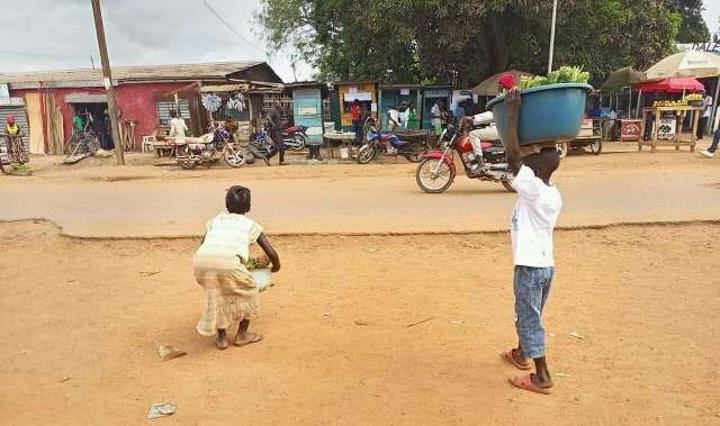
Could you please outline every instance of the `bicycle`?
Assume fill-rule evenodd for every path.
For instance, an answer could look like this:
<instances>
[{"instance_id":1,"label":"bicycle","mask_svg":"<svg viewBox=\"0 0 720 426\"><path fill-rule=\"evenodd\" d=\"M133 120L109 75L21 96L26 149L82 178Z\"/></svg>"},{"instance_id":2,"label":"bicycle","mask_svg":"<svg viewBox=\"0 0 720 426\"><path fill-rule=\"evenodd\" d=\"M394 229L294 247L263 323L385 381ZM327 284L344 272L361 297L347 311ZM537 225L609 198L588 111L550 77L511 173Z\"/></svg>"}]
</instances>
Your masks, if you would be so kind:
<instances>
[{"instance_id":1,"label":"bicycle","mask_svg":"<svg viewBox=\"0 0 720 426\"><path fill-rule=\"evenodd\" d=\"M74 130L66 142L64 149L67 158L73 157L80 154L89 154L93 155L98 151L100 144L97 136L92 128L90 127L89 122L85 124L83 131L79 132Z\"/></svg>"}]
</instances>

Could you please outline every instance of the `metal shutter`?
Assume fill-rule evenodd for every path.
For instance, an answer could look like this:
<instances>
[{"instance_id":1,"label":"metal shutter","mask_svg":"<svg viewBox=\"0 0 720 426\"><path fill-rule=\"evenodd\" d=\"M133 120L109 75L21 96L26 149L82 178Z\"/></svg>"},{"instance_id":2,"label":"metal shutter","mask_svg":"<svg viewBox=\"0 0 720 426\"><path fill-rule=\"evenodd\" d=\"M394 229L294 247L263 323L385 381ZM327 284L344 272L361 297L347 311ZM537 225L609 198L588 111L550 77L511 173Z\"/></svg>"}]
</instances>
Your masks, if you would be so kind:
<instances>
[{"instance_id":1,"label":"metal shutter","mask_svg":"<svg viewBox=\"0 0 720 426\"><path fill-rule=\"evenodd\" d=\"M11 107L0 107L0 133L5 134L6 117L9 115L14 115L16 120L16 124L20 126L23 134L23 141L25 146L26 152L29 152L30 146L29 127L26 112L24 107L15 106Z\"/></svg>"}]
</instances>

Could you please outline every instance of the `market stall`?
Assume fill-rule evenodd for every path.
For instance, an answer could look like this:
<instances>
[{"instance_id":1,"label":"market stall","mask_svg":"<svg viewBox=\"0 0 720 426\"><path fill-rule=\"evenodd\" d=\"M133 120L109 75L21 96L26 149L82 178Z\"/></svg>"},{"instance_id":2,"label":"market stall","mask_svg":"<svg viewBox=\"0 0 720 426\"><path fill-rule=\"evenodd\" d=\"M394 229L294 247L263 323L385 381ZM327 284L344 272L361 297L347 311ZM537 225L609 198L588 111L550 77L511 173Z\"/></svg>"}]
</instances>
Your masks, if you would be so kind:
<instances>
[{"instance_id":1,"label":"market stall","mask_svg":"<svg viewBox=\"0 0 720 426\"><path fill-rule=\"evenodd\" d=\"M698 122L702 112L702 108L698 103L697 95L692 93L704 90L704 86L694 78L668 78L663 80L649 81L638 84L634 87L646 93L660 93L665 98L653 101L652 106L643 108L642 111L640 137L638 141L638 151L642 150L643 146L650 146L653 153L657 146L674 146L677 151L682 146L689 146L692 153L695 147ZM683 128L688 117L689 128Z\"/></svg>"},{"instance_id":2,"label":"market stall","mask_svg":"<svg viewBox=\"0 0 720 426\"><path fill-rule=\"evenodd\" d=\"M419 85L405 85L397 84L395 85L381 85L379 88L379 115L381 124L383 129L387 130L389 120L388 116L391 109L397 109L403 104L417 108L421 101L421 93Z\"/></svg>"},{"instance_id":3,"label":"market stall","mask_svg":"<svg viewBox=\"0 0 720 426\"><path fill-rule=\"evenodd\" d=\"M342 129L346 131L351 130L352 126L352 119L350 109L354 100L357 99L361 104L364 111L369 111L373 117L378 118L377 90L378 86L375 81L359 81L355 82L341 82L334 85L338 94L338 106Z\"/></svg>"},{"instance_id":4,"label":"market stall","mask_svg":"<svg viewBox=\"0 0 720 426\"><path fill-rule=\"evenodd\" d=\"M424 86L422 92L422 109L421 128L426 129L432 129L432 122L433 118L431 112L432 108L436 101L441 100L443 101L445 109L450 113L449 109L451 104L451 98L452 92L450 86Z\"/></svg>"}]
</instances>

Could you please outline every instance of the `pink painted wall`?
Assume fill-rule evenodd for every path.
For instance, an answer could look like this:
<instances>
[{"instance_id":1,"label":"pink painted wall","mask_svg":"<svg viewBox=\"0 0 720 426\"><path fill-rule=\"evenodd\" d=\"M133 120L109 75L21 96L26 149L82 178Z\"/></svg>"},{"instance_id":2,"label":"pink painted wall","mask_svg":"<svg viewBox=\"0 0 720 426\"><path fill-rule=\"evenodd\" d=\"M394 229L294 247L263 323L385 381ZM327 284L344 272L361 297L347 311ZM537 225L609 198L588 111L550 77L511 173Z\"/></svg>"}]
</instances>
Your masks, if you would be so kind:
<instances>
[{"instance_id":1,"label":"pink painted wall","mask_svg":"<svg viewBox=\"0 0 720 426\"><path fill-rule=\"evenodd\" d=\"M151 83L123 84L115 88L116 103L122 110L122 119L130 119L137 120L135 131L136 139L138 144L144 135L152 135L158 122L155 99L155 94L169 92L187 86L187 82L179 83ZM105 90L101 88L63 88L59 89L52 89L56 103L59 107L63 117L65 138L71 134L72 128L72 110L70 104L65 102L65 96L74 93L104 94ZM38 89L10 89L11 97L24 97L25 93L32 92L37 93Z\"/></svg>"}]
</instances>

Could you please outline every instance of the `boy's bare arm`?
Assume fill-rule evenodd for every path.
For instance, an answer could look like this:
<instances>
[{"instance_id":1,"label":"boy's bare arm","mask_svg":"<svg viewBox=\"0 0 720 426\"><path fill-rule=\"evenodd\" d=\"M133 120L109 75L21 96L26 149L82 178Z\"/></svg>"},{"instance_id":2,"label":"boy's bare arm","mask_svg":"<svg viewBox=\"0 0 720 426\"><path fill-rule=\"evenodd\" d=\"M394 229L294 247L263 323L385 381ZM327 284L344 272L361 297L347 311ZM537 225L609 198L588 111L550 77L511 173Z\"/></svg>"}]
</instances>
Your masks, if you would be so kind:
<instances>
[{"instance_id":1,"label":"boy's bare arm","mask_svg":"<svg viewBox=\"0 0 720 426\"><path fill-rule=\"evenodd\" d=\"M507 108L507 129L504 141L506 153L506 157L509 165L512 172L517 173L522 165L520 148L518 138L518 127L519 111L521 104L521 95L519 89L515 88L506 93L505 103Z\"/></svg>"}]
</instances>

